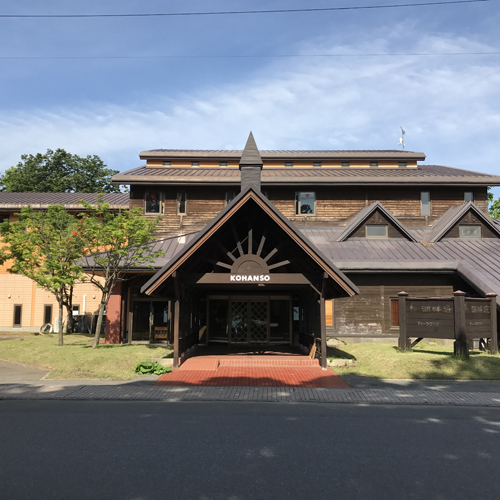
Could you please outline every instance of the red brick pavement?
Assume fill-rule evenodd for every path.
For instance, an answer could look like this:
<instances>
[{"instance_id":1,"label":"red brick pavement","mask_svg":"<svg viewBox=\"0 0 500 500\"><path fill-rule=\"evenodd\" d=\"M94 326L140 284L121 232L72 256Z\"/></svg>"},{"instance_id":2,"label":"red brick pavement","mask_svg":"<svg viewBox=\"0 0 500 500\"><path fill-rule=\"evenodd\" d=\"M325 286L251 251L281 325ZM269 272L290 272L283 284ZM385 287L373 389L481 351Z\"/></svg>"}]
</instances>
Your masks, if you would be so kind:
<instances>
[{"instance_id":1,"label":"red brick pavement","mask_svg":"<svg viewBox=\"0 0 500 500\"><path fill-rule=\"evenodd\" d=\"M187 359L178 369L171 373L160 376L157 381L156 385L179 386L227 386L266 387L308 387L331 388L347 388L348 384L338 375L330 369L322 370L319 365L318 360L312 360L306 356L291 359L284 356L275 356L271 358L266 356L200 356Z\"/></svg>"}]
</instances>

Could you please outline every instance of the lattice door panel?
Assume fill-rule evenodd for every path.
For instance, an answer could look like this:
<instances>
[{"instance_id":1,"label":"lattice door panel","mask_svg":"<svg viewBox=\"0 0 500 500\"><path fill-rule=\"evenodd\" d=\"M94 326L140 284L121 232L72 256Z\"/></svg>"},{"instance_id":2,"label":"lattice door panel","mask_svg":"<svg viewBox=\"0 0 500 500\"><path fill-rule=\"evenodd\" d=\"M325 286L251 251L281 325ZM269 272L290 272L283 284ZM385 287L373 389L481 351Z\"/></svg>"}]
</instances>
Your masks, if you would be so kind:
<instances>
[{"instance_id":1,"label":"lattice door panel","mask_svg":"<svg viewBox=\"0 0 500 500\"><path fill-rule=\"evenodd\" d=\"M250 338L251 343L260 343L265 344L268 340L267 336L268 324L268 302L251 302L250 307Z\"/></svg>"},{"instance_id":2,"label":"lattice door panel","mask_svg":"<svg viewBox=\"0 0 500 500\"><path fill-rule=\"evenodd\" d=\"M248 343L248 302L231 302L231 343Z\"/></svg>"}]
</instances>

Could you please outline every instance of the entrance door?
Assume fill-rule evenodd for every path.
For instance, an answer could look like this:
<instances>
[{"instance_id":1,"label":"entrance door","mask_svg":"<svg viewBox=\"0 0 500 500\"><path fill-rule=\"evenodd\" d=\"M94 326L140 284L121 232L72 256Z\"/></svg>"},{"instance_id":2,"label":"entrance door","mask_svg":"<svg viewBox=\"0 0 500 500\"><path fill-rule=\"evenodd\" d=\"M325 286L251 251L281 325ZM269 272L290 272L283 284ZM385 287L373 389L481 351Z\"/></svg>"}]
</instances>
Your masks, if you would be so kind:
<instances>
[{"instance_id":1,"label":"entrance door","mask_svg":"<svg viewBox=\"0 0 500 500\"><path fill-rule=\"evenodd\" d=\"M268 343L268 303L267 299L253 299L251 300L237 300L231 301L231 343L238 344L245 343L260 344L264 344Z\"/></svg>"}]
</instances>

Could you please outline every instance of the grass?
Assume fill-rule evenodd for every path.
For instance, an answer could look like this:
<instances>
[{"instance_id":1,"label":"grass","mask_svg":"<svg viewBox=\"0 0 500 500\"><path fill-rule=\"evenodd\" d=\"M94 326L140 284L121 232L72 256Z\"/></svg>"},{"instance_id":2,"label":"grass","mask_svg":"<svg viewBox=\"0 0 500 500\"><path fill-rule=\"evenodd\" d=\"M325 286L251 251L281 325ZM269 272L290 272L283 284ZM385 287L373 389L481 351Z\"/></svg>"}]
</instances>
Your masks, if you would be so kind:
<instances>
[{"instance_id":1,"label":"grass","mask_svg":"<svg viewBox=\"0 0 500 500\"><path fill-rule=\"evenodd\" d=\"M168 356L173 351L169 348L161 346L155 347L147 345L119 345L101 344L95 349L91 348L93 336L78 334L64 336L64 346L58 347L58 340L57 335L29 336L18 339L0 341L0 359L46 368L51 370L47 378L54 379L103 379L126 380L135 378L134 367L138 362L148 360L156 360Z\"/></svg>"},{"instance_id":2,"label":"grass","mask_svg":"<svg viewBox=\"0 0 500 500\"><path fill-rule=\"evenodd\" d=\"M453 352L453 347L421 342L410 351L400 352L396 346L389 344L363 343L346 345L339 348L328 348L327 356L333 358L342 358L353 359L354 363L344 367L335 367L335 371L340 374L355 374L373 378L398 379L467 380L500 380L500 356L477 351L470 351L470 361L461 360L454 357Z\"/></svg>"}]
</instances>

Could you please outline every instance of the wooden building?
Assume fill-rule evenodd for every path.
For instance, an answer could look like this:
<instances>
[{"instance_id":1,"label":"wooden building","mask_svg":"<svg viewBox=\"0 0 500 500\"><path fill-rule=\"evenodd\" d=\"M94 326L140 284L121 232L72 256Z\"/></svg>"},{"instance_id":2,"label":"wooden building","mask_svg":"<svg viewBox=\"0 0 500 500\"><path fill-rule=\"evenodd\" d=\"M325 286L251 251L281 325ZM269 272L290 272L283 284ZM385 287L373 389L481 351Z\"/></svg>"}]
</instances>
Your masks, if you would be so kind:
<instances>
[{"instance_id":1,"label":"wooden building","mask_svg":"<svg viewBox=\"0 0 500 500\"><path fill-rule=\"evenodd\" d=\"M251 134L243 151L197 151L157 150L141 152L144 166L114 176L113 182L130 185L130 206L142 208L145 217L162 216L155 248L163 248L166 255L156 262L156 274L140 270L115 291L107 311L112 319L106 334L108 342L129 341L167 332L174 342L176 358L194 344L311 344L311 338L317 338L320 351L329 336L365 339L398 336L397 293L404 290L414 296L448 296L461 289L471 296L500 293L500 225L487 216L487 186L500 185L500 177L442 166L421 164L426 155L407 151L259 151Z\"/></svg>"}]
</instances>

